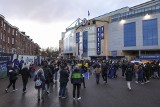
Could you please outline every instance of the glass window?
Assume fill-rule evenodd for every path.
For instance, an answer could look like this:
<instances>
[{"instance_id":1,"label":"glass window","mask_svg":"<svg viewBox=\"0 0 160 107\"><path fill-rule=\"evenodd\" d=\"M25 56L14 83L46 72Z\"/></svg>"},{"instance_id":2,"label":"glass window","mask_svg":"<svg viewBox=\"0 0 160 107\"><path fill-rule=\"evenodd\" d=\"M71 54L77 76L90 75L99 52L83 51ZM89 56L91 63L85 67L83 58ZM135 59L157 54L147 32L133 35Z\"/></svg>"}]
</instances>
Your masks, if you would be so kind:
<instances>
[{"instance_id":1,"label":"glass window","mask_svg":"<svg viewBox=\"0 0 160 107\"><path fill-rule=\"evenodd\" d=\"M1 31L0 39L2 40L3 39L3 35Z\"/></svg>"},{"instance_id":2,"label":"glass window","mask_svg":"<svg viewBox=\"0 0 160 107\"><path fill-rule=\"evenodd\" d=\"M4 31L6 28L5 23L4 25Z\"/></svg>"},{"instance_id":3,"label":"glass window","mask_svg":"<svg viewBox=\"0 0 160 107\"><path fill-rule=\"evenodd\" d=\"M111 51L112 56L117 56L117 51Z\"/></svg>"},{"instance_id":4,"label":"glass window","mask_svg":"<svg viewBox=\"0 0 160 107\"><path fill-rule=\"evenodd\" d=\"M8 36L8 43L10 43L10 38Z\"/></svg>"},{"instance_id":5,"label":"glass window","mask_svg":"<svg viewBox=\"0 0 160 107\"><path fill-rule=\"evenodd\" d=\"M5 41L5 35L3 35L3 41Z\"/></svg>"},{"instance_id":6,"label":"glass window","mask_svg":"<svg viewBox=\"0 0 160 107\"><path fill-rule=\"evenodd\" d=\"M12 31L12 35L14 35L14 28Z\"/></svg>"},{"instance_id":7,"label":"glass window","mask_svg":"<svg viewBox=\"0 0 160 107\"><path fill-rule=\"evenodd\" d=\"M157 19L152 19L150 20L144 20L143 23L143 46L149 46L158 45L158 32L157 23Z\"/></svg>"},{"instance_id":8,"label":"glass window","mask_svg":"<svg viewBox=\"0 0 160 107\"><path fill-rule=\"evenodd\" d=\"M132 16L132 12L127 13L129 14L128 17L131 18Z\"/></svg>"},{"instance_id":9,"label":"glass window","mask_svg":"<svg viewBox=\"0 0 160 107\"><path fill-rule=\"evenodd\" d=\"M3 21L1 21L1 27L3 27Z\"/></svg>"},{"instance_id":10,"label":"glass window","mask_svg":"<svg viewBox=\"0 0 160 107\"><path fill-rule=\"evenodd\" d=\"M8 33L10 33L10 28L8 28Z\"/></svg>"},{"instance_id":11,"label":"glass window","mask_svg":"<svg viewBox=\"0 0 160 107\"><path fill-rule=\"evenodd\" d=\"M14 38L12 38L12 44L14 44Z\"/></svg>"},{"instance_id":12,"label":"glass window","mask_svg":"<svg viewBox=\"0 0 160 107\"><path fill-rule=\"evenodd\" d=\"M136 46L136 26L135 22L130 23L124 24L124 47L135 46Z\"/></svg>"},{"instance_id":13,"label":"glass window","mask_svg":"<svg viewBox=\"0 0 160 107\"><path fill-rule=\"evenodd\" d=\"M16 35L17 37L18 33L16 30Z\"/></svg>"}]
</instances>

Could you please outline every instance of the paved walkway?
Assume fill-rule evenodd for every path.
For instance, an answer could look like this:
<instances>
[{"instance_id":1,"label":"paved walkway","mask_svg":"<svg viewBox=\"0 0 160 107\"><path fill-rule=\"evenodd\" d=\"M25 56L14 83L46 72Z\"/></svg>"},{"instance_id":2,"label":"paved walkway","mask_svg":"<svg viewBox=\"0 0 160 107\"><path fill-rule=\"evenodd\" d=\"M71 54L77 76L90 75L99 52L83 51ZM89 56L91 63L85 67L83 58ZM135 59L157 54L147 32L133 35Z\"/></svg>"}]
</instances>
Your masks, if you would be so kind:
<instances>
[{"instance_id":1,"label":"paved walkway","mask_svg":"<svg viewBox=\"0 0 160 107\"><path fill-rule=\"evenodd\" d=\"M116 79L109 79L108 81L108 85L104 84L101 77L101 80L99 85L96 84L94 76L90 76L92 77L88 80L86 80L86 88L81 87L81 95L82 99L78 101L74 101L72 98L72 86L69 81L67 88L67 98L65 99L59 99L58 96L59 83L55 84L56 85L51 86L50 93L49 95L46 95L46 98L44 102L39 102L38 104L37 97L37 90L34 89L34 84L33 80L29 80L28 88L27 89L27 93L23 94L22 93L22 83L21 78L20 76L18 80L16 86L18 90L19 91L13 92L12 91L12 87L10 88L9 93L5 94L4 90L8 84L8 80L6 79L1 79L0 82L0 107L160 107L160 80L156 80L152 79L150 83L142 85L141 84L137 84L133 81L131 85L132 87L132 91L128 91L127 88L125 79L121 77L119 77Z\"/></svg>"}]
</instances>

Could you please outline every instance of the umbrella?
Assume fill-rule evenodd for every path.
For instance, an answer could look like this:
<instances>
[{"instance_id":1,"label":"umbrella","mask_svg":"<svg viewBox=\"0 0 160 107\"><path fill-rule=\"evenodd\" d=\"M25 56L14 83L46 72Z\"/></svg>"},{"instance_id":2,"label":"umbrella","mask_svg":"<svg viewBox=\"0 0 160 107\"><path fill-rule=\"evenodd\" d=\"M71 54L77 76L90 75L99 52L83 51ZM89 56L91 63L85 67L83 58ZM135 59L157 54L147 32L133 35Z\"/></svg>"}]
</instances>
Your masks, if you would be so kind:
<instances>
[{"instance_id":1,"label":"umbrella","mask_svg":"<svg viewBox=\"0 0 160 107\"><path fill-rule=\"evenodd\" d=\"M143 63L139 60L131 60L133 61L129 61L132 63Z\"/></svg>"}]
</instances>

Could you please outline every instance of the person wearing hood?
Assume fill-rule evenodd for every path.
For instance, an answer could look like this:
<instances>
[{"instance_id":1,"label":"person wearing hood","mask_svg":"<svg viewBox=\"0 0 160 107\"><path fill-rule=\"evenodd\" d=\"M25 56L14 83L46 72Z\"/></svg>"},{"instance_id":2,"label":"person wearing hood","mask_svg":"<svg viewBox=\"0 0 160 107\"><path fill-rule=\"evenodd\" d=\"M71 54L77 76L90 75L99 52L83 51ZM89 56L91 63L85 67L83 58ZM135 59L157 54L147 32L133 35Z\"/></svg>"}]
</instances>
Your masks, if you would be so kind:
<instances>
[{"instance_id":1,"label":"person wearing hood","mask_svg":"<svg viewBox=\"0 0 160 107\"><path fill-rule=\"evenodd\" d=\"M45 86L45 80L46 82L44 75L43 69L40 68L37 72L37 74L36 74L34 79L35 83L35 89L39 90L38 91L38 101L40 101L40 97L41 95L41 99L44 100ZM38 86L36 85L36 81L38 81L39 80L41 84Z\"/></svg>"},{"instance_id":2,"label":"person wearing hood","mask_svg":"<svg viewBox=\"0 0 160 107\"><path fill-rule=\"evenodd\" d=\"M27 92L26 91L26 86L28 82L28 78L30 77L31 78L30 72L26 64L27 63L25 63L21 71L20 72L22 76L23 86L23 93Z\"/></svg>"},{"instance_id":3,"label":"person wearing hood","mask_svg":"<svg viewBox=\"0 0 160 107\"><path fill-rule=\"evenodd\" d=\"M12 84L13 86L13 91L16 91L18 89L15 89L16 80L18 79L17 75L18 75L16 71L15 72L13 65L9 71L9 78L10 82L5 91L7 93L8 93L8 89L9 89Z\"/></svg>"}]
</instances>

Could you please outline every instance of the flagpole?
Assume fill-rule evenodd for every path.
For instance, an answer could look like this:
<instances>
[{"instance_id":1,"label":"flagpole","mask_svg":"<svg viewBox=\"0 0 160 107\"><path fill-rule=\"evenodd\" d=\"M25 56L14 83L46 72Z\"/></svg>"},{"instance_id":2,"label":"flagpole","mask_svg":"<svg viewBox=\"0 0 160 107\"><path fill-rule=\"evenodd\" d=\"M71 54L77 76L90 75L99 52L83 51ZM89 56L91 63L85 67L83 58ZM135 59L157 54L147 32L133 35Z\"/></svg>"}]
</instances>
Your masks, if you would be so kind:
<instances>
[{"instance_id":1,"label":"flagpole","mask_svg":"<svg viewBox=\"0 0 160 107\"><path fill-rule=\"evenodd\" d=\"M88 9L88 21L89 19L90 13Z\"/></svg>"}]
</instances>

